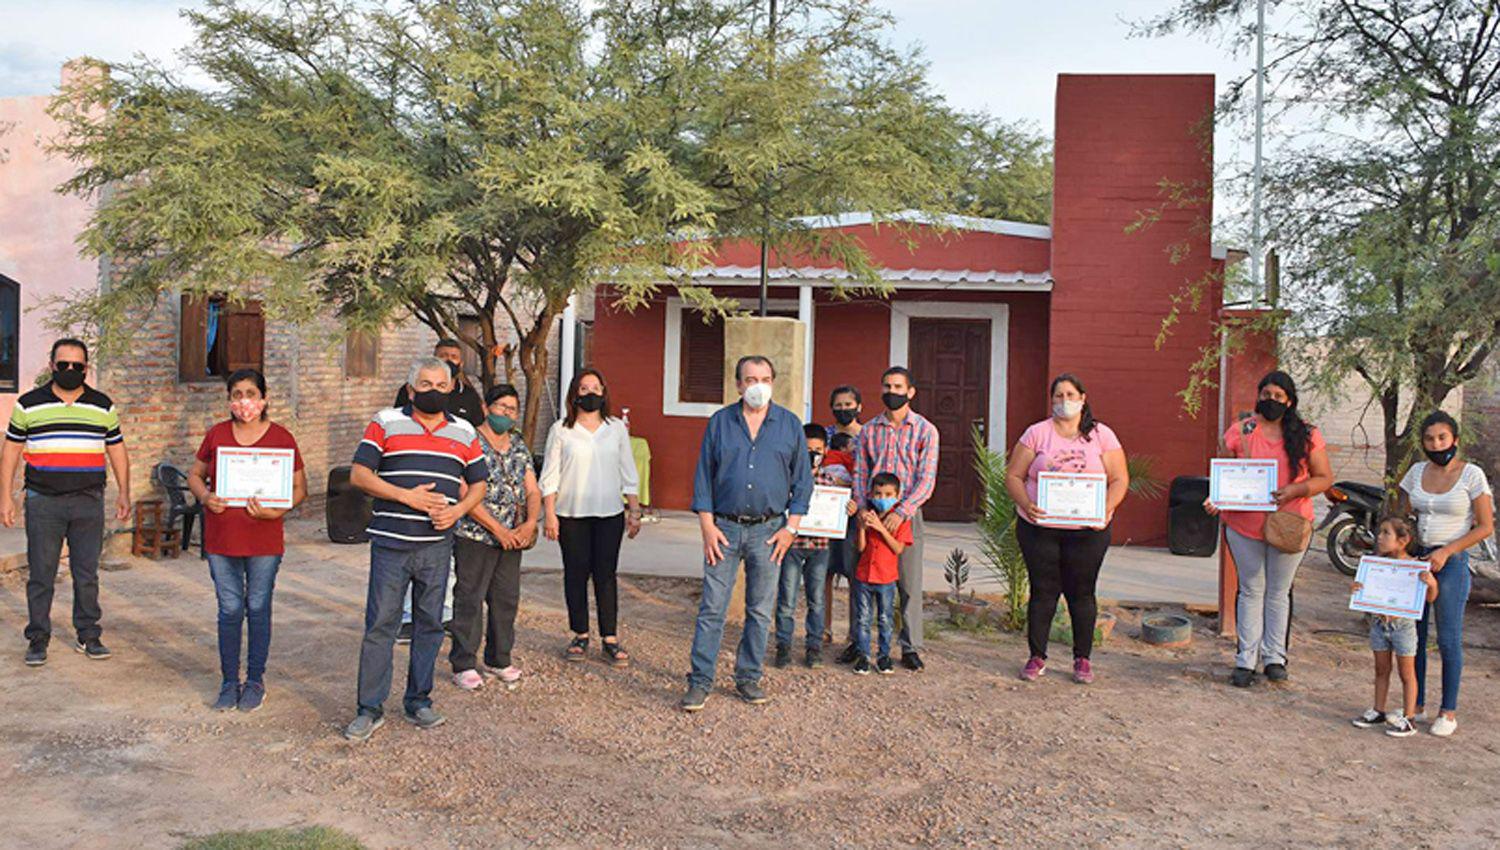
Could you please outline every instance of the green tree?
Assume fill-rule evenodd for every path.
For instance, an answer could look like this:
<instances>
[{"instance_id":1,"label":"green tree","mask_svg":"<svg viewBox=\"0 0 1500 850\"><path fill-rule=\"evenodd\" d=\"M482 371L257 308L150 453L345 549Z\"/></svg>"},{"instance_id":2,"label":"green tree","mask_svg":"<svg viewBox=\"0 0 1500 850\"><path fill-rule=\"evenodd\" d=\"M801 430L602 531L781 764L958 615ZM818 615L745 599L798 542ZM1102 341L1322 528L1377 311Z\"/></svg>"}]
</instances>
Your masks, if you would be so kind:
<instances>
[{"instance_id":1,"label":"green tree","mask_svg":"<svg viewBox=\"0 0 1500 850\"><path fill-rule=\"evenodd\" d=\"M809 229L798 217L862 209L881 215L912 206L933 208L952 193L956 121L926 84L916 58L886 46L890 18L854 0L787 0L775 34L767 27L761 3L739 0L409 0L375 8L342 0L212 1L187 15L196 32L185 76L145 62L84 74L57 99L53 112L68 130L59 147L80 165L65 190L95 194L98 206L81 240L85 252L108 256L123 273L117 285L73 304L60 320L90 325L106 347L127 341L130 318L168 290L260 297L274 316L301 320L333 307L350 327L373 327L406 313L475 350L486 387L497 378L497 344L512 327L526 384L523 426L532 439L546 378L547 337L570 297L606 280L624 307L645 303L662 283L677 282L696 307L714 314L738 306L690 283L687 273L716 239L766 236L776 258L811 254L849 268L853 286L880 287L878 271L854 241ZM478 333L465 332L463 316L478 317Z\"/></svg>"},{"instance_id":2,"label":"green tree","mask_svg":"<svg viewBox=\"0 0 1500 850\"><path fill-rule=\"evenodd\" d=\"M962 117L960 144L956 149L959 156L960 183L952 204L954 209L963 214L1025 222L1048 223L1051 219L1053 162L1049 140L1022 125L1007 123L982 114Z\"/></svg>"},{"instance_id":3,"label":"green tree","mask_svg":"<svg viewBox=\"0 0 1500 850\"><path fill-rule=\"evenodd\" d=\"M1283 352L1293 369L1330 390L1351 374L1364 379L1382 411L1386 474L1393 477L1413 449L1416 423L1456 388L1480 374L1500 338L1500 2L1493 0L1282 0L1271 3L1277 20L1292 21L1291 28L1267 34L1267 65L1274 87L1273 114L1298 123L1298 133L1277 149L1267 168L1268 234L1281 253L1282 306L1288 310L1284 329L1293 343ZM1228 30L1239 48L1249 44L1254 3L1247 0L1187 0L1151 26L1155 32ZM1222 105L1229 114L1243 114L1247 79L1232 81Z\"/></svg>"}]
</instances>

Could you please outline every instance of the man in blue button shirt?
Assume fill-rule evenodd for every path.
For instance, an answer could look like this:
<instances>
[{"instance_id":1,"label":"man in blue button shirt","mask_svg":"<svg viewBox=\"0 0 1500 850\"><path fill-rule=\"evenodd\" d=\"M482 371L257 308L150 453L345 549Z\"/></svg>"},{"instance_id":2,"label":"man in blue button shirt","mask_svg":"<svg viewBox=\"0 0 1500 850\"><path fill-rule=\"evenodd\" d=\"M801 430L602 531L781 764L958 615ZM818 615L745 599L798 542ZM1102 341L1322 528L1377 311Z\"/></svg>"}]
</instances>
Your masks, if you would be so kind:
<instances>
[{"instance_id":1,"label":"man in blue button shirt","mask_svg":"<svg viewBox=\"0 0 1500 850\"><path fill-rule=\"evenodd\" d=\"M741 401L721 409L710 418L703 438L695 477L692 509L699 514L705 560L702 595L692 648L688 691L680 703L683 711L701 711L713 684L726 615L739 563L743 560L746 574L745 617L734 673L737 693L749 704L761 704L769 700L760 683L779 577L779 566L809 506L813 482L800 419L790 411L770 401L776 371L769 358L753 355L739 359L734 372Z\"/></svg>"}]
</instances>

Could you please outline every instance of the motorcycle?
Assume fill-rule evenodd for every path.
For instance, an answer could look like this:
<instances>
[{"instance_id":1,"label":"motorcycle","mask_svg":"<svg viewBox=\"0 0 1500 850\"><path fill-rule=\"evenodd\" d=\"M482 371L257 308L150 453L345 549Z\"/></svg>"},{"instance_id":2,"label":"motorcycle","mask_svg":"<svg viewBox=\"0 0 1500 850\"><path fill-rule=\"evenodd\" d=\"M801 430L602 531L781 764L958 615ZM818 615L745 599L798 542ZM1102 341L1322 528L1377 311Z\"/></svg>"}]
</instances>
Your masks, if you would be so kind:
<instances>
[{"instance_id":1,"label":"motorcycle","mask_svg":"<svg viewBox=\"0 0 1500 850\"><path fill-rule=\"evenodd\" d=\"M1331 506L1318 530L1327 529L1326 550L1331 563L1339 572L1351 577L1357 574L1360 557L1374 553L1377 525L1386 493L1382 487L1350 481L1338 481L1323 494Z\"/></svg>"}]
</instances>

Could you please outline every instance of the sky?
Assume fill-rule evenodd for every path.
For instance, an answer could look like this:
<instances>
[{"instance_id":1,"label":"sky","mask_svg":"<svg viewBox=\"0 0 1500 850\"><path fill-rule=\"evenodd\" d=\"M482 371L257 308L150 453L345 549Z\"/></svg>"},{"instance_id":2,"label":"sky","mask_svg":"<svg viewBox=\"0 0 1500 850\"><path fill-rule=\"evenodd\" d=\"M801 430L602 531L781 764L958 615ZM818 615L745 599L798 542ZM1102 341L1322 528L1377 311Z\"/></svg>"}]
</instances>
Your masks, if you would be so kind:
<instances>
[{"instance_id":1,"label":"sky","mask_svg":"<svg viewBox=\"0 0 1500 850\"><path fill-rule=\"evenodd\" d=\"M1224 46L1200 37L1132 38L1129 22L1155 17L1176 5L1173 0L877 0L897 17L894 41L921 47L930 66L930 81L952 104L965 110L982 111L1008 121L1022 121L1050 137L1055 79L1058 73L1107 72L1187 72L1216 74L1221 93L1226 80L1246 74L1250 58L1232 56ZM192 0L0 0L0 97L47 93L56 88L60 64L69 57L86 54L107 60L127 59L138 53L171 64L174 51L188 41L192 33L177 11ZM1247 157L1242 128L1219 128L1216 153L1221 171Z\"/></svg>"}]
</instances>

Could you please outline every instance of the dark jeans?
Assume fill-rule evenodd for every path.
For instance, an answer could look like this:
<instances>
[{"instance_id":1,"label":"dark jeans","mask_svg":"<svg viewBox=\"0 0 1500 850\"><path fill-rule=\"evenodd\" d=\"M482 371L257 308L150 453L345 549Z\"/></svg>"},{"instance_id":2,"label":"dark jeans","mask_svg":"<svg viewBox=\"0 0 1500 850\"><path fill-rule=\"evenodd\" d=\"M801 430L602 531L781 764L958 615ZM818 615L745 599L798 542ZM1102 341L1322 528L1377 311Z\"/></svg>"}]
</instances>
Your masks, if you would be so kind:
<instances>
[{"instance_id":1,"label":"dark jeans","mask_svg":"<svg viewBox=\"0 0 1500 850\"><path fill-rule=\"evenodd\" d=\"M625 521L623 513L609 517L559 518L559 543L563 562L564 588L570 628L574 634L589 634L588 583L593 581L601 639L617 635L618 594L616 574Z\"/></svg>"},{"instance_id":2,"label":"dark jeans","mask_svg":"<svg viewBox=\"0 0 1500 850\"><path fill-rule=\"evenodd\" d=\"M850 590L853 595L855 614L855 646L861 655L868 656L870 641L870 628L873 611L878 630L878 641L879 657L889 657L891 648L893 607L897 594L897 583L870 584L854 579Z\"/></svg>"},{"instance_id":3,"label":"dark jeans","mask_svg":"<svg viewBox=\"0 0 1500 850\"><path fill-rule=\"evenodd\" d=\"M806 599L805 637L807 650L817 651L821 649L825 607L824 590L831 549L795 548L787 550L780 568L780 578L775 613L777 645L790 646L793 640L795 626L794 619L799 587L805 587ZM834 541L833 545L838 546L841 541Z\"/></svg>"},{"instance_id":4,"label":"dark jeans","mask_svg":"<svg viewBox=\"0 0 1500 850\"><path fill-rule=\"evenodd\" d=\"M50 614L63 540L68 544L73 590L73 628L80 643L101 637L98 585L99 561L103 542L104 518L102 489L55 496L27 490L24 502L28 568L27 593L29 620L24 632L27 641L51 639Z\"/></svg>"},{"instance_id":5,"label":"dark jeans","mask_svg":"<svg viewBox=\"0 0 1500 850\"><path fill-rule=\"evenodd\" d=\"M441 614L453 545L450 539L406 549L372 544L370 550L370 572L365 620L365 631L360 650L358 680L358 707L360 713L380 717L392 684L394 643L400 623L403 598L410 586L413 596L413 633L410 647L407 685L403 701L404 710L409 713L431 705L430 693L433 687L435 662L443 640Z\"/></svg>"},{"instance_id":6,"label":"dark jeans","mask_svg":"<svg viewBox=\"0 0 1500 850\"><path fill-rule=\"evenodd\" d=\"M271 639L272 601L275 579L282 559L280 555L240 557L208 553L207 558L216 593L218 613L218 644L223 682L239 682L239 656L243 626L248 621L247 680L257 682L263 681Z\"/></svg>"},{"instance_id":7,"label":"dark jeans","mask_svg":"<svg viewBox=\"0 0 1500 850\"><path fill-rule=\"evenodd\" d=\"M745 618L733 675L736 683L751 684L760 682L780 571L771 559L770 538L785 525L785 519L779 518L749 526L716 518L714 523L727 540L722 559L714 566L704 562L704 576L691 653L690 685L712 689L727 611L741 560L745 566Z\"/></svg>"},{"instance_id":8,"label":"dark jeans","mask_svg":"<svg viewBox=\"0 0 1500 850\"><path fill-rule=\"evenodd\" d=\"M1059 595L1066 597L1073 630L1073 654L1075 658L1089 658L1091 654L1097 607L1095 592L1098 574L1110 542L1110 530L1063 530L1038 526L1024 520L1017 520L1016 535L1026 564L1031 591L1027 608L1029 649L1033 657L1045 658L1052 620L1056 612Z\"/></svg>"},{"instance_id":9,"label":"dark jeans","mask_svg":"<svg viewBox=\"0 0 1500 850\"><path fill-rule=\"evenodd\" d=\"M1441 711L1456 711L1463 663L1462 633L1466 602L1470 594L1472 579L1469 569L1469 554L1465 552L1449 557L1442 570L1434 574L1438 582L1439 590L1437 598L1425 606L1424 615L1417 623L1417 635L1416 674L1418 686L1417 705L1426 707L1426 687L1427 651L1431 621L1436 614L1437 642L1441 660Z\"/></svg>"},{"instance_id":10,"label":"dark jeans","mask_svg":"<svg viewBox=\"0 0 1500 850\"><path fill-rule=\"evenodd\" d=\"M456 574L452 628L452 642L449 657L450 665L455 673L476 669L478 651L482 636L484 640L484 662L487 667L498 670L511 666L511 653L514 643L514 625L519 603L521 550L508 550L460 537L456 540L454 569Z\"/></svg>"}]
</instances>

